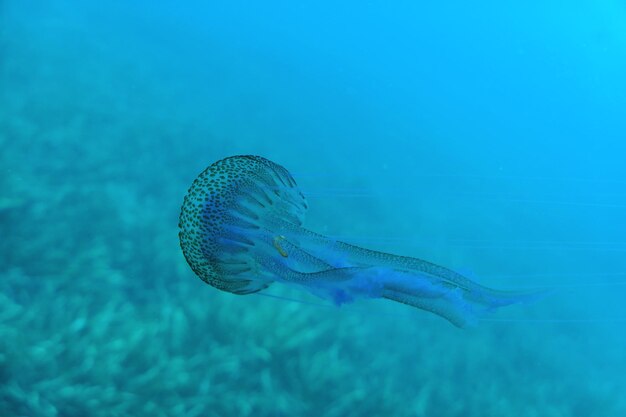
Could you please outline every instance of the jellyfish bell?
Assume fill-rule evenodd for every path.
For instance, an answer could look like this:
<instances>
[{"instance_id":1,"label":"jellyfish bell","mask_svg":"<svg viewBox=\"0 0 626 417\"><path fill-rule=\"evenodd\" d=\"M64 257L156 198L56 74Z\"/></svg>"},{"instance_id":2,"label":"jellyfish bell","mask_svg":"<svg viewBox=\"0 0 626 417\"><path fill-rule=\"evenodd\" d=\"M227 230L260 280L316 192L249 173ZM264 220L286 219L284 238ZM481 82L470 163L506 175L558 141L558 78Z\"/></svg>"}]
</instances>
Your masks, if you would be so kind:
<instances>
[{"instance_id":1,"label":"jellyfish bell","mask_svg":"<svg viewBox=\"0 0 626 417\"><path fill-rule=\"evenodd\" d=\"M289 172L282 167L264 158L256 156L235 156L218 161L211 165L196 178L185 197L180 216L179 233L181 247L187 261L193 270L202 280L221 290L238 294L254 293L265 288L272 282L274 277L260 266L256 259L267 255L267 239L271 240L272 246L282 249L278 236L269 235L269 230L279 227L277 223L291 223L301 226L307 208L306 201Z\"/></svg>"},{"instance_id":2,"label":"jellyfish bell","mask_svg":"<svg viewBox=\"0 0 626 417\"><path fill-rule=\"evenodd\" d=\"M406 304L439 315L459 327L472 323L486 313L504 305L527 301L536 297L536 293L503 292L484 287L449 269L424 260L369 250L317 234L302 227L307 206L306 201L289 172L280 165L259 156L234 156L215 162L200 174L193 183L184 199L179 222L181 247L185 257L194 272L204 281L218 289L237 294L248 294L262 291L274 282L297 286L339 305L361 298L382 298Z\"/></svg>"}]
</instances>

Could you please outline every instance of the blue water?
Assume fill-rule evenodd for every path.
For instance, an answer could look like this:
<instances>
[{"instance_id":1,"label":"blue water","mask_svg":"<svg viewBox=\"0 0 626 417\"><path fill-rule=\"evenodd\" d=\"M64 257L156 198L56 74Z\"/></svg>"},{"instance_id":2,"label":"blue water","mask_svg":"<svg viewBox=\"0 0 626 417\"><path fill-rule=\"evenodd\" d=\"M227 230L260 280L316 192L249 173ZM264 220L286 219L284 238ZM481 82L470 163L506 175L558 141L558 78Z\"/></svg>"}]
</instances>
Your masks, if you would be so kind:
<instances>
[{"instance_id":1,"label":"blue water","mask_svg":"<svg viewBox=\"0 0 626 417\"><path fill-rule=\"evenodd\" d=\"M574 2L345 2L233 1L225 2L0 0L0 416L590 416L626 416L626 337L626 256L626 6L622 1ZM529 305L506 307L473 328L461 330L430 314L375 299L335 309L290 289L272 289L271 294L301 301L220 292L199 280L187 265L178 244L178 217L183 198L194 177L214 161L236 154L259 154L288 168L309 200L306 227L365 247L426 259L465 273L482 284L503 289L554 288L552 295Z\"/></svg>"}]
</instances>

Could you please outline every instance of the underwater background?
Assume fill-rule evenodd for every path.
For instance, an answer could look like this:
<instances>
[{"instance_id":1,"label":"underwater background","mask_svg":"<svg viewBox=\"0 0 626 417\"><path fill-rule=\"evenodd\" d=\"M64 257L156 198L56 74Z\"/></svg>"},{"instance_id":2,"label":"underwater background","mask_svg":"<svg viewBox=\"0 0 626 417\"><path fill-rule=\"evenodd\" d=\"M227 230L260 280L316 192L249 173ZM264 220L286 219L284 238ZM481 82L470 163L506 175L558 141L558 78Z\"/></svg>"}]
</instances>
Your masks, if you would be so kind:
<instances>
[{"instance_id":1,"label":"underwater background","mask_svg":"<svg viewBox=\"0 0 626 417\"><path fill-rule=\"evenodd\" d=\"M251 1L156 1L0 0L0 416L412 416L625 416L626 407L626 2L615 0L589 2ZM178 217L182 200L194 178L212 162L234 154L259 154L288 168L309 200L306 227L369 248L422 258L465 272L484 285L505 289L553 288L552 294L534 303L504 308L475 327L461 330L426 312L374 299L334 309L290 288L272 287L270 293L305 302L220 292L199 280L186 263L178 243Z\"/></svg>"}]
</instances>

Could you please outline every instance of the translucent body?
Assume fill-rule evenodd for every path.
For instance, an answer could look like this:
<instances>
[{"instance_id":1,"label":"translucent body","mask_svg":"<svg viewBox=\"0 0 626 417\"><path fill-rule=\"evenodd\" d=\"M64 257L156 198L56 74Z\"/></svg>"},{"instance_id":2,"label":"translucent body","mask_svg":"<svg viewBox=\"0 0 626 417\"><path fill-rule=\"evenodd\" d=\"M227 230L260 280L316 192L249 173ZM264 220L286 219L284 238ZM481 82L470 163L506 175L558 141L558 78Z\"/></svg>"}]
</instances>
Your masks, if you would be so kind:
<instances>
[{"instance_id":1,"label":"translucent body","mask_svg":"<svg viewBox=\"0 0 626 417\"><path fill-rule=\"evenodd\" d=\"M302 224L307 207L305 199L287 170L264 158L256 156L235 156L213 163L194 181L183 203L179 224L181 248L190 266L199 277L216 288L238 294L247 294L263 290L275 282L296 285L339 305L361 298L386 298L435 313L460 327L473 322L485 313L498 307L526 300L533 295L503 292L486 288L447 268L419 259L369 250L328 238L303 228Z\"/></svg>"}]
</instances>

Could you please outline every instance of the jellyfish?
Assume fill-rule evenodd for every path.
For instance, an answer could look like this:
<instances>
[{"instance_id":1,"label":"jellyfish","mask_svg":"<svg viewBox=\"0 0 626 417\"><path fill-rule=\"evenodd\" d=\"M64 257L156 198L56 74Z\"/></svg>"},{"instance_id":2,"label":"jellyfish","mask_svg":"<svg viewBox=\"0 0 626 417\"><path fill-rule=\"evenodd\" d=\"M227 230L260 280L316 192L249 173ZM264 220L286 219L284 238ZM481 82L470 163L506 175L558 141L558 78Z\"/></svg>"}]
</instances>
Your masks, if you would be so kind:
<instances>
[{"instance_id":1,"label":"jellyfish","mask_svg":"<svg viewBox=\"0 0 626 417\"><path fill-rule=\"evenodd\" d=\"M458 327L474 324L486 314L502 306L529 301L537 296L537 292L513 292L496 290L482 286L453 270L422 259L395 255L363 248L314 232L303 227L307 203L291 174L280 165L260 156L245 155L228 157L212 164L195 179L184 199L179 219L179 235L182 251L191 268L203 281L220 290L236 294L250 294L262 291L275 283L286 284L304 289L337 305L349 303L359 299L378 298L395 301L438 315Z\"/></svg>"}]
</instances>

